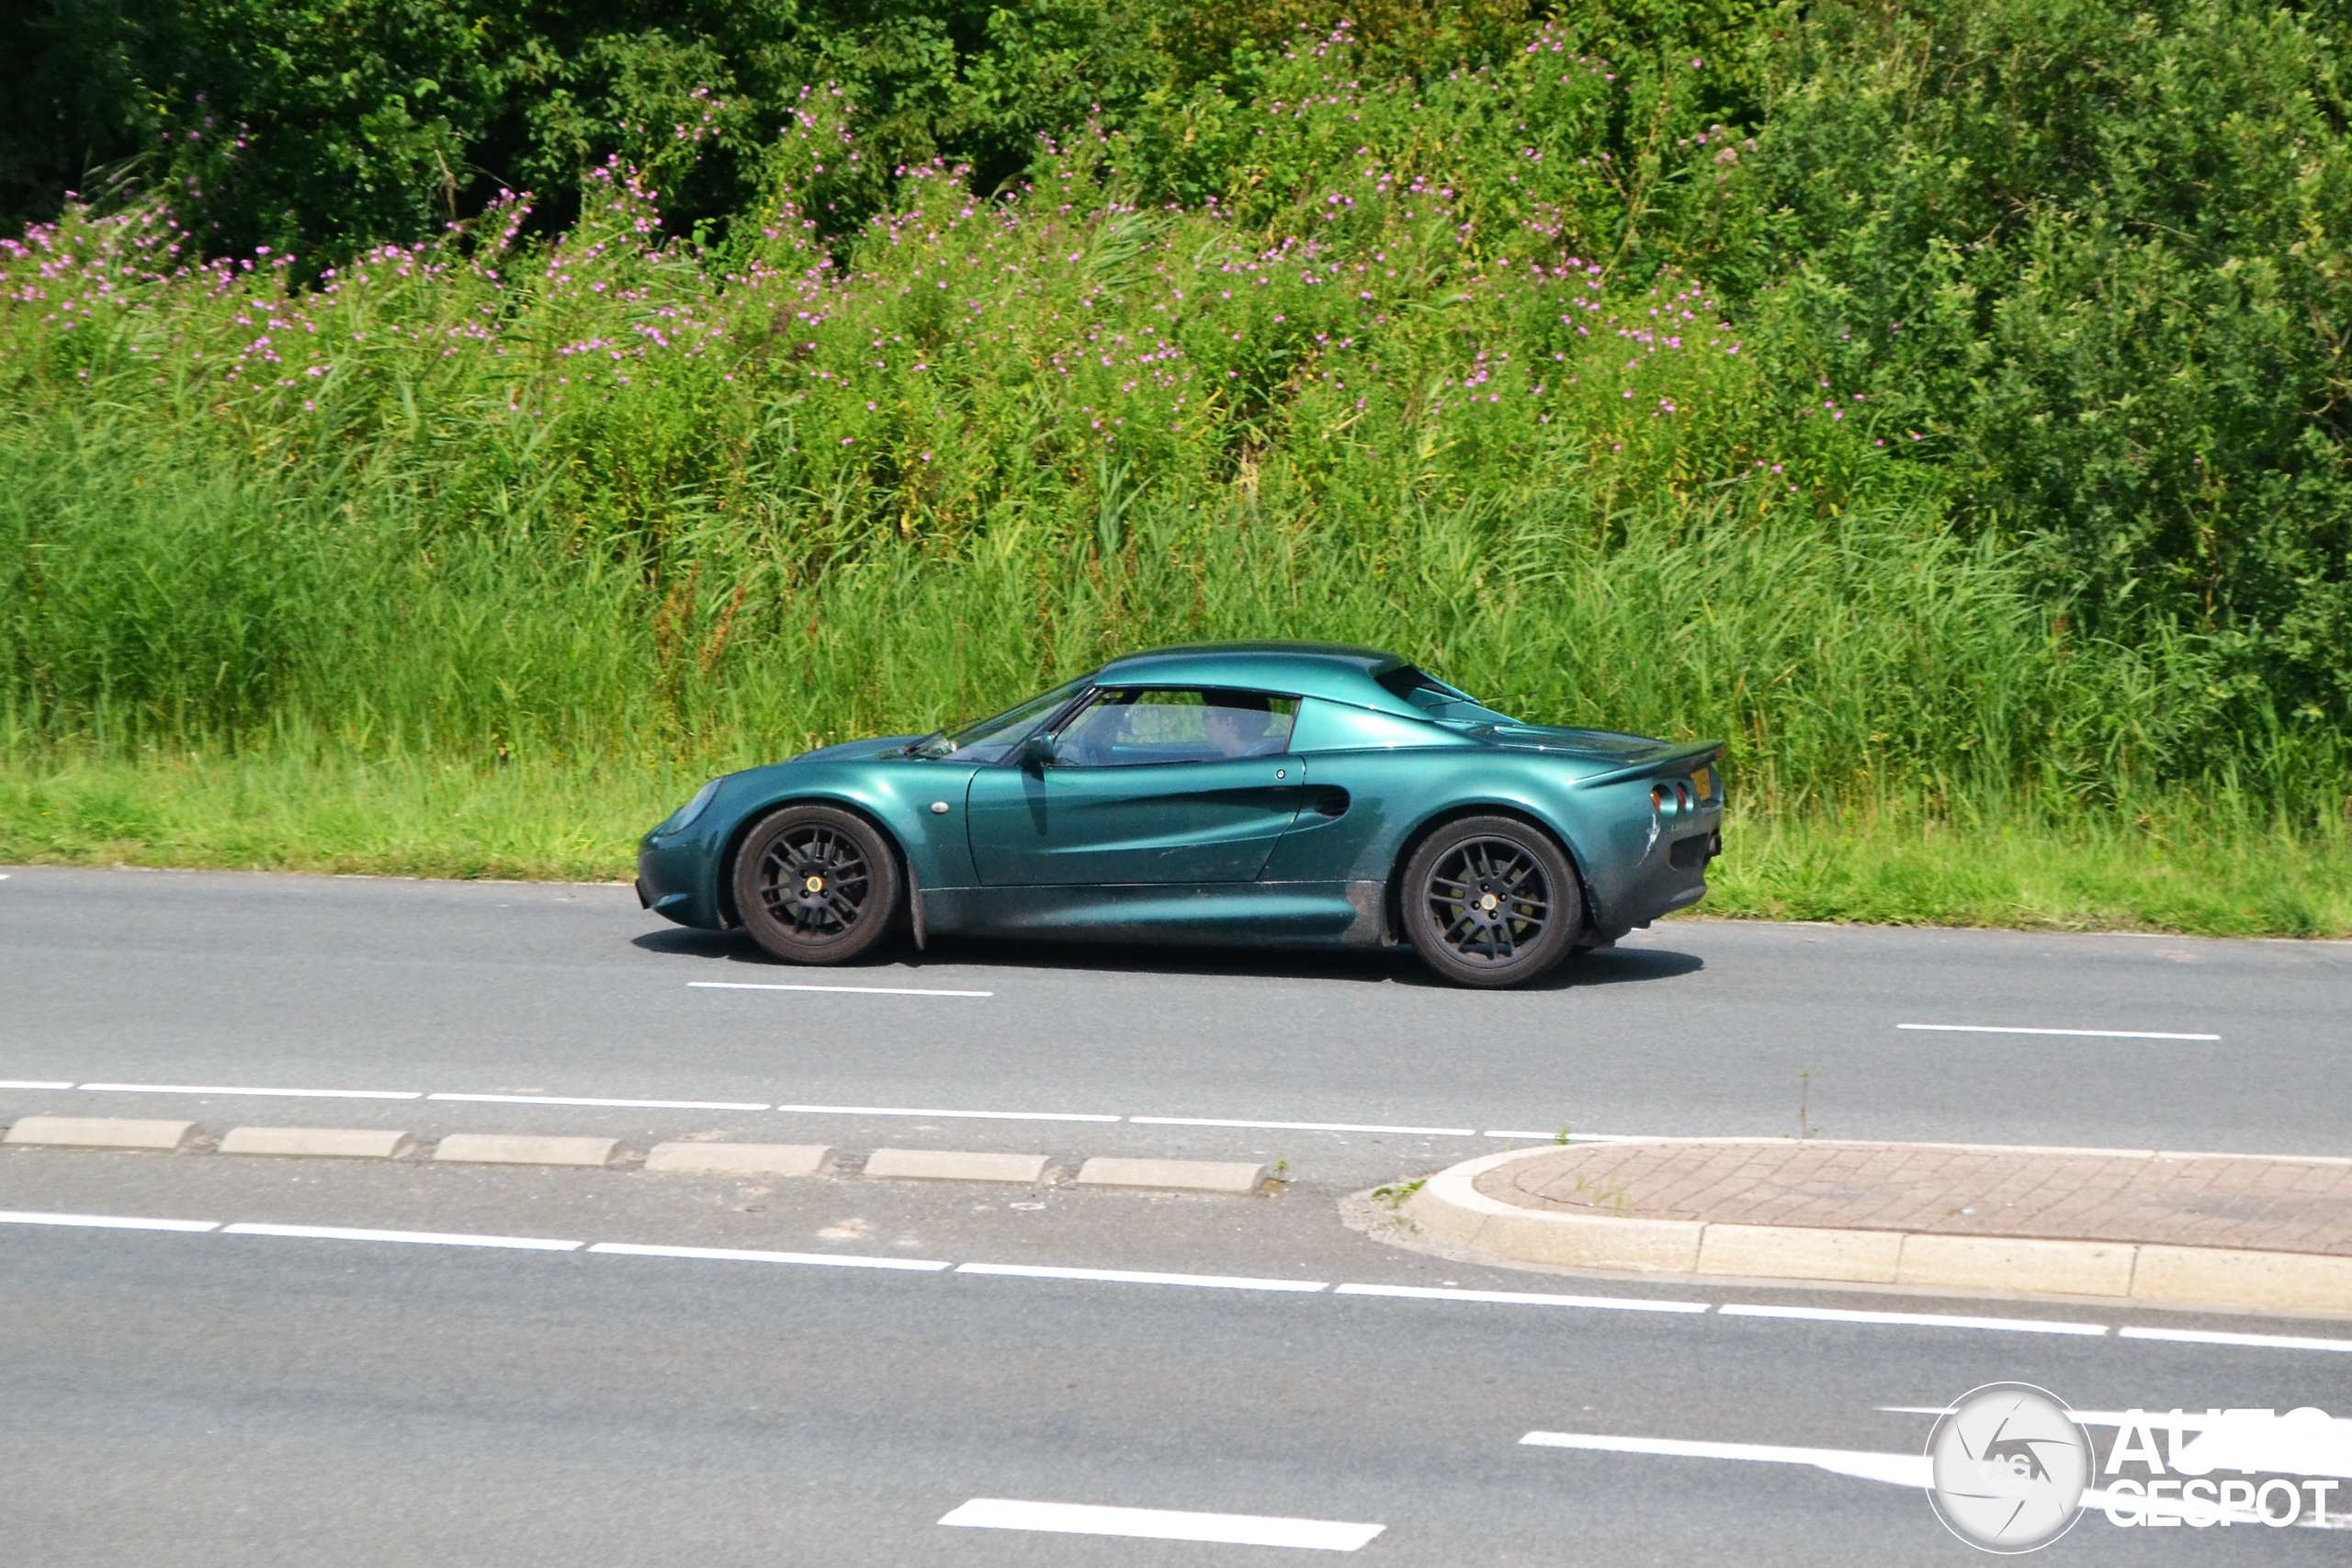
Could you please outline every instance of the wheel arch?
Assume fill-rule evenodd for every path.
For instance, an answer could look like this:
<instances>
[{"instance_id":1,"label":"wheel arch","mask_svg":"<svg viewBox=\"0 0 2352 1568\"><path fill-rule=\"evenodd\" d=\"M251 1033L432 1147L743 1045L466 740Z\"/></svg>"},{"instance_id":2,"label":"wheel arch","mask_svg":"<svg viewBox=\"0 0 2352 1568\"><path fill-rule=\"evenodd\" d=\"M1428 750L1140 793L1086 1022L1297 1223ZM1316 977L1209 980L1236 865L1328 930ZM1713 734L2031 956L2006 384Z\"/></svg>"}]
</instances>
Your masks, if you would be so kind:
<instances>
[{"instance_id":1,"label":"wheel arch","mask_svg":"<svg viewBox=\"0 0 2352 1568\"><path fill-rule=\"evenodd\" d=\"M854 799L820 793L797 793L773 798L744 813L723 840L714 868L716 908L726 929L741 928L742 922L734 890L736 863L746 841L758 826L778 811L798 806L819 806L838 809L859 818L878 834L893 858L899 875L906 906L898 918L904 919L918 893L906 849L898 833L877 814Z\"/></svg>"},{"instance_id":2,"label":"wheel arch","mask_svg":"<svg viewBox=\"0 0 2352 1568\"><path fill-rule=\"evenodd\" d=\"M1407 868L1426 840L1451 824L1475 817L1498 817L1516 820L1541 833L1562 852L1577 880L1580 908L1579 938L1593 928L1594 904L1591 880L1584 859L1567 833L1521 804L1499 802L1459 802L1448 805L1415 826L1402 840L1385 876L1383 896L1383 920L1392 941L1404 941L1402 884Z\"/></svg>"}]
</instances>

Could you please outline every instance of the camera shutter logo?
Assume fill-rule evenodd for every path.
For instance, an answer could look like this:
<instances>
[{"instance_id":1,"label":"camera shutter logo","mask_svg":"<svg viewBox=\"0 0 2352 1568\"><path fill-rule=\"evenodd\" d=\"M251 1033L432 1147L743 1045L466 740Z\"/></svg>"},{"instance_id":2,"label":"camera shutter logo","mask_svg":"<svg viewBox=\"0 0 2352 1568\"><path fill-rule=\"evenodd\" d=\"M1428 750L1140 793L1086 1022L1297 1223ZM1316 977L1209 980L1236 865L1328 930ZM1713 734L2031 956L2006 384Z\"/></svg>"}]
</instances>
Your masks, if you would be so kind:
<instances>
[{"instance_id":1,"label":"camera shutter logo","mask_svg":"<svg viewBox=\"0 0 2352 1568\"><path fill-rule=\"evenodd\" d=\"M1937 1422L1927 1441L1931 1477L1929 1498L1939 1517L1956 1536L1983 1550L2006 1555L2035 1551L2059 1539L2075 1523L2096 1463L2091 1440L2061 1399L2034 1385L2005 1382L1984 1385L1965 1394Z\"/></svg>"}]
</instances>

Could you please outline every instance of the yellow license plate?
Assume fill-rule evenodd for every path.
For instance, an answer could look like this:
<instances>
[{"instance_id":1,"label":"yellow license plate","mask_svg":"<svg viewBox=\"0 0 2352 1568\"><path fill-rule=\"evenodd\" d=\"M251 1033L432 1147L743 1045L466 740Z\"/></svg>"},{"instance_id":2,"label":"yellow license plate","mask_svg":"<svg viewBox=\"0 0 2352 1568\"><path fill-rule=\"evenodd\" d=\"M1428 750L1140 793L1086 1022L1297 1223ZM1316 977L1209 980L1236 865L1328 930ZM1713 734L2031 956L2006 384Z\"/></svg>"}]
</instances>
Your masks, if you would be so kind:
<instances>
[{"instance_id":1,"label":"yellow license plate","mask_svg":"<svg viewBox=\"0 0 2352 1568\"><path fill-rule=\"evenodd\" d=\"M1712 797L1713 779L1712 769L1702 768L1700 772L1692 776L1692 782L1698 800L1704 802Z\"/></svg>"}]
</instances>

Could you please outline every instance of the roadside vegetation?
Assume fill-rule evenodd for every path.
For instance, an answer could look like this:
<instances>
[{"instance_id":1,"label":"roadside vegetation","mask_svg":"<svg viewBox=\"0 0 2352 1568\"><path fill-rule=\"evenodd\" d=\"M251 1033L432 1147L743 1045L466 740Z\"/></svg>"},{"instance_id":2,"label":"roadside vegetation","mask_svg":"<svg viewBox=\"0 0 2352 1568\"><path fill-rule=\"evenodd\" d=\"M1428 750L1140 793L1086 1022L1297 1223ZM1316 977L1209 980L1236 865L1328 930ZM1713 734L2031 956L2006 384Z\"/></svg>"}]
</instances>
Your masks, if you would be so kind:
<instances>
[{"instance_id":1,"label":"roadside vegetation","mask_svg":"<svg viewBox=\"0 0 2352 1568\"><path fill-rule=\"evenodd\" d=\"M153 91L122 112L141 152L105 197L42 204L36 116L0 172L25 224L0 250L0 857L492 875L625 876L635 835L708 773L858 734L931 729L1141 645L1294 636L1390 645L1525 717L1731 739L1734 827L1711 909L1775 916L2308 934L2352 931L2352 504L2346 16L2335 6L1865 4L1226 11L1176 5L1016 8L940 39L921 82L842 44L881 10L753 59L684 6L570 56L603 85L455 72L413 161L370 105L312 107L298 143L279 85L245 77L198 102L205 53L109 56ZM353 48L390 78L439 34L352 43L365 19L324 13L305 49ZM229 36L239 8L185 8Z\"/></svg>"}]
</instances>

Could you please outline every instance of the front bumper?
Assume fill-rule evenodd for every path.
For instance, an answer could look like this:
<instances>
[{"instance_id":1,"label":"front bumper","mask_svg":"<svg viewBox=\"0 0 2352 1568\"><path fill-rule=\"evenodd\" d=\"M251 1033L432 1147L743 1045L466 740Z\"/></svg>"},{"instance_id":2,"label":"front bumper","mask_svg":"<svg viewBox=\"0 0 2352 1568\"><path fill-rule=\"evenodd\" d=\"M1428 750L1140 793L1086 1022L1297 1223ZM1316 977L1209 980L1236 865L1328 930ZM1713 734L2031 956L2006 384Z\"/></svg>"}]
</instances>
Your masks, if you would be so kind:
<instances>
[{"instance_id":1,"label":"front bumper","mask_svg":"<svg viewBox=\"0 0 2352 1568\"><path fill-rule=\"evenodd\" d=\"M707 848L695 834L687 833L670 842L650 838L640 844L635 887L642 906L679 924L700 929L723 930L727 924L718 908L709 873Z\"/></svg>"}]
</instances>

